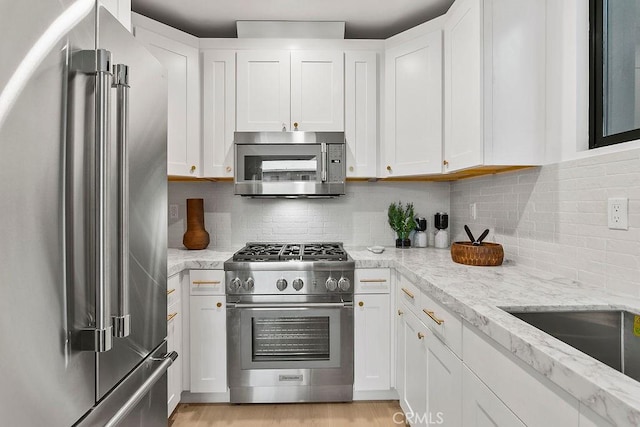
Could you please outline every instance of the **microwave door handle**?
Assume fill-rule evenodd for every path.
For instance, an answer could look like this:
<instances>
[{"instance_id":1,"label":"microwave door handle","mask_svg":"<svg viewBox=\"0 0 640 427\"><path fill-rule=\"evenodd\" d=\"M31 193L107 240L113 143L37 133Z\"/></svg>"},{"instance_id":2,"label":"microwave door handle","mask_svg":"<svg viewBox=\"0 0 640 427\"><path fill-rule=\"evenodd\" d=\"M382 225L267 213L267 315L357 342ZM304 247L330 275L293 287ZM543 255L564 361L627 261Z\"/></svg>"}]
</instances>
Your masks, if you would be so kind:
<instances>
[{"instance_id":1,"label":"microwave door handle","mask_svg":"<svg viewBox=\"0 0 640 427\"><path fill-rule=\"evenodd\" d=\"M116 143L117 147L118 171L118 253L117 302L116 314L112 317L113 335L120 338L130 336L129 283L129 170L128 147L129 113L129 66L117 63L114 67L114 80L113 87L117 92Z\"/></svg>"},{"instance_id":2,"label":"microwave door handle","mask_svg":"<svg viewBox=\"0 0 640 427\"><path fill-rule=\"evenodd\" d=\"M321 142L321 182L325 183L327 180L328 161L328 157L327 144L323 142L322 144Z\"/></svg>"}]
</instances>

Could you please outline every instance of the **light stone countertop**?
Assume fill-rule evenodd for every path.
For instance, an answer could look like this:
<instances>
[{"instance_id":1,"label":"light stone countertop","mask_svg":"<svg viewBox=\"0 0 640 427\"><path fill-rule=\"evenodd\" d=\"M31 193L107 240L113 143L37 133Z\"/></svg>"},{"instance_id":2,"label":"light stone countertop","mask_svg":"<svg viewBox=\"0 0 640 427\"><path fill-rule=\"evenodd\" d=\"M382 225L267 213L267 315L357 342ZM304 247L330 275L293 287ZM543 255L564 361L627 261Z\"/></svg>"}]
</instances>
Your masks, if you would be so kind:
<instances>
[{"instance_id":1,"label":"light stone countertop","mask_svg":"<svg viewBox=\"0 0 640 427\"><path fill-rule=\"evenodd\" d=\"M382 254L374 254L362 247L344 247L355 261L356 268L394 268L426 293L492 338L515 356L576 398L583 404L614 424L621 426L640 426L640 383L597 361L505 312L500 308L515 308L531 311L557 309L620 309L640 313L640 299L588 286L538 270L518 266L506 260L501 267L476 267L457 264L452 261L448 250L428 248L397 249L388 247ZM186 269L222 269L224 261L231 257L236 248L228 251L190 251L178 249L168 249L168 276Z\"/></svg>"}]
</instances>

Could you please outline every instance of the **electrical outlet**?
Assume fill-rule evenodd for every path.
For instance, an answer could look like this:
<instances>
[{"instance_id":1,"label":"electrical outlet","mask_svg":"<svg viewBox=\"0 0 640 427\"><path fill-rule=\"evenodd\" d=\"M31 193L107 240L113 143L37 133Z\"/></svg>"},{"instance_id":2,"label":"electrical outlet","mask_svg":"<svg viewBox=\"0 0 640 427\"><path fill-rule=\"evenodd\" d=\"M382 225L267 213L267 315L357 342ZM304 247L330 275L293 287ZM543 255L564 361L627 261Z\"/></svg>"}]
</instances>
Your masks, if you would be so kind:
<instances>
[{"instance_id":1,"label":"electrical outlet","mask_svg":"<svg viewBox=\"0 0 640 427\"><path fill-rule=\"evenodd\" d=\"M476 203L472 203L469 205L470 213L470 217L473 221L474 220L477 218L477 210Z\"/></svg>"},{"instance_id":2,"label":"electrical outlet","mask_svg":"<svg viewBox=\"0 0 640 427\"><path fill-rule=\"evenodd\" d=\"M611 229L628 230L628 198L608 198L608 228Z\"/></svg>"},{"instance_id":3,"label":"electrical outlet","mask_svg":"<svg viewBox=\"0 0 640 427\"><path fill-rule=\"evenodd\" d=\"M170 205L169 206L169 218L172 219L179 219L179 208L177 204L172 204Z\"/></svg>"}]
</instances>

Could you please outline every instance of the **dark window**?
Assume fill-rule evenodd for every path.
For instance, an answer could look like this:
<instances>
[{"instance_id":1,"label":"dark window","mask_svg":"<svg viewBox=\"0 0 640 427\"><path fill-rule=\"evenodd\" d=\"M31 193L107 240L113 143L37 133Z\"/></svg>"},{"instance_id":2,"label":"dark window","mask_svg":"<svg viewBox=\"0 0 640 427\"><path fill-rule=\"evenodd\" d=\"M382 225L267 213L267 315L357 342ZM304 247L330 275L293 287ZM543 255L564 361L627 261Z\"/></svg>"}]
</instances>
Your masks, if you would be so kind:
<instances>
[{"instance_id":1,"label":"dark window","mask_svg":"<svg viewBox=\"0 0 640 427\"><path fill-rule=\"evenodd\" d=\"M590 103L589 112L590 118L589 147L594 148L640 139L640 32L638 24L640 20L640 0L590 0Z\"/></svg>"}]
</instances>

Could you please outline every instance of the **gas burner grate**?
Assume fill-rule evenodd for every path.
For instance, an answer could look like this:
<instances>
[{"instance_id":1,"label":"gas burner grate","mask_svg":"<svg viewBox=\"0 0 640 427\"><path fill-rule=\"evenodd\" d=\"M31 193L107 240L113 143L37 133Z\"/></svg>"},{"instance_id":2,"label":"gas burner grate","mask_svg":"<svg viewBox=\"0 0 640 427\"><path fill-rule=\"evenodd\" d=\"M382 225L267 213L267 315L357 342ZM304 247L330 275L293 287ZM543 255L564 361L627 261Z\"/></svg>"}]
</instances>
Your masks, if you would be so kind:
<instances>
[{"instance_id":1,"label":"gas burner grate","mask_svg":"<svg viewBox=\"0 0 640 427\"><path fill-rule=\"evenodd\" d=\"M238 261L261 262L290 260L311 261L344 261L348 260L347 254L344 250L341 243L328 243L321 242L317 243L307 243L303 244L291 243L284 244L278 243L249 243L239 251L234 254L233 260Z\"/></svg>"}]
</instances>

